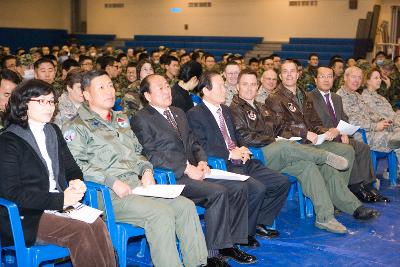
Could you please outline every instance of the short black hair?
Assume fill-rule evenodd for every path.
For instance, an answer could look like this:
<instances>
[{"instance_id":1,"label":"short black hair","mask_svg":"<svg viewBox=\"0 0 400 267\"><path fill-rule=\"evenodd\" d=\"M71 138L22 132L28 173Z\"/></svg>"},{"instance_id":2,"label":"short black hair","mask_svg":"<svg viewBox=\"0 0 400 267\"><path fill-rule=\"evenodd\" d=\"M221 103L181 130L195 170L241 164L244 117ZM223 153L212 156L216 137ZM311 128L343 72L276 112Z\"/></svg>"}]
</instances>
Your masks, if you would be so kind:
<instances>
[{"instance_id":1,"label":"short black hair","mask_svg":"<svg viewBox=\"0 0 400 267\"><path fill-rule=\"evenodd\" d=\"M15 72L11 70L7 69L3 69L0 73L0 82L4 79L12 82L17 85L22 82L22 81L19 75Z\"/></svg>"},{"instance_id":2,"label":"short black hair","mask_svg":"<svg viewBox=\"0 0 400 267\"><path fill-rule=\"evenodd\" d=\"M79 64L81 64L86 60L91 60L93 64L93 58L85 55L80 55L79 58Z\"/></svg>"},{"instance_id":3,"label":"short black hair","mask_svg":"<svg viewBox=\"0 0 400 267\"><path fill-rule=\"evenodd\" d=\"M257 63L258 65L259 61L257 58L254 57L249 60L249 65L251 65L253 63Z\"/></svg>"},{"instance_id":4,"label":"short black hair","mask_svg":"<svg viewBox=\"0 0 400 267\"><path fill-rule=\"evenodd\" d=\"M99 63L100 63L100 66L102 70L105 70L107 66L113 66L114 62L116 62L117 61L115 57L111 56L106 56L102 57Z\"/></svg>"},{"instance_id":5,"label":"short black hair","mask_svg":"<svg viewBox=\"0 0 400 267\"><path fill-rule=\"evenodd\" d=\"M2 68L5 69L6 67L6 61L12 59L18 60L17 59L14 55L7 55L3 57L2 60Z\"/></svg>"},{"instance_id":6,"label":"short black hair","mask_svg":"<svg viewBox=\"0 0 400 267\"><path fill-rule=\"evenodd\" d=\"M75 60L70 58L66 60L62 63L62 70L66 70L68 72L71 68L72 67L77 67L79 68L80 66L78 62Z\"/></svg>"},{"instance_id":7,"label":"short black hair","mask_svg":"<svg viewBox=\"0 0 400 267\"><path fill-rule=\"evenodd\" d=\"M147 76L141 81L140 86L139 92L142 98L145 99L144 94L144 93L149 92L150 92L150 79L154 76L158 74L152 74Z\"/></svg>"},{"instance_id":8,"label":"short black hair","mask_svg":"<svg viewBox=\"0 0 400 267\"><path fill-rule=\"evenodd\" d=\"M164 64L166 65L170 65L173 61L175 61L179 63L178 57L177 59L175 56L169 56L171 55L167 56Z\"/></svg>"},{"instance_id":9,"label":"short black hair","mask_svg":"<svg viewBox=\"0 0 400 267\"><path fill-rule=\"evenodd\" d=\"M119 53L121 54L118 54L117 59L119 62L123 57L127 57L127 54L123 53Z\"/></svg>"},{"instance_id":10,"label":"short black hair","mask_svg":"<svg viewBox=\"0 0 400 267\"><path fill-rule=\"evenodd\" d=\"M7 127L12 124L18 125L26 129L28 126L28 115L27 117L28 103L32 97L38 97L42 95L48 95L54 92L53 86L43 81L36 79L31 79L19 84L16 88L11 94L8 104L4 113L4 126Z\"/></svg>"},{"instance_id":11,"label":"short black hair","mask_svg":"<svg viewBox=\"0 0 400 267\"><path fill-rule=\"evenodd\" d=\"M128 62L127 66L126 67L126 68L135 67L136 68L137 67L137 63L135 62Z\"/></svg>"},{"instance_id":12,"label":"short black hair","mask_svg":"<svg viewBox=\"0 0 400 267\"><path fill-rule=\"evenodd\" d=\"M336 58L332 60L331 61L329 65L332 69L335 65L335 64L339 62L344 64L345 63L343 59L339 58Z\"/></svg>"},{"instance_id":13,"label":"short black hair","mask_svg":"<svg viewBox=\"0 0 400 267\"><path fill-rule=\"evenodd\" d=\"M181 66L181 71L179 77L179 79L186 83L187 82L193 77L195 76L199 79L202 74L202 68L201 64L196 61L192 60L188 62L187 62Z\"/></svg>"},{"instance_id":14,"label":"short black hair","mask_svg":"<svg viewBox=\"0 0 400 267\"><path fill-rule=\"evenodd\" d=\"M52 60L46 57L43 57L39 59L35 62L34 63L34 69L38 69L41 64L46 63L50 63L55 69L55 66Z\"/></svg>"},{"instance_id":15,"label":"short black hair","mask_svg":"<svg viewBox=\"0 0 400 267\"><path fill-rule=\"evenodd\" d=\"M80 69L77 69L69 71L65 79L65 84L71 88L72 88L74 84L78 83L82 83L83 73ZM65 90L66 90L66 86L65 86Z\"/></svg>"},{"instance_id":16,"label":"short black hair","mask_svg":"<svg viewBox=\"0 0 400 267\"><path fill-rule=\"evenodd\" d=\"M105 75L109 76L105 70L91 70L93 71L89 71L83 74L82 79L81 86L82 90L84 90L89 87L91 82L94 78L99 77Z\"/></svg>"},{"instance_id":17,"label":"short black hair","mask_svg":"<svg viewBox=\"0 0 400 267\"><path fill-rule=\"evenodd\" d=\"M319 55L316 53L310 53L308 57L308 60L312 60L310 59L315 56L316 57L319 59Z\"/></svg>"},{"instance_id":18,"label":"short black hair","mask_svg":"<svg viewBox=\"0 0 400 267\"><path fill-rule=\"evenodd\" d=\"M202 90L205 88L212 90L212 83L211 81L212 77L217 76L215 75L220 75L217 71L211 70L213 71L205 71L201 76L199 80L199 82L198 86L197 86L201 93L202 95Z\"/></svg>"},{"instance_id":19,"label":"short black hair","mask_svg":"<svg viewBox=\"0 0 400 267\"><path fill-rule=\"evenodd\" d=\"M379 56L379 55L383 55L386 59L387 57L387 53L386 53L383 51L379 51L375 54L375 58Z\"/></svg>"},{"instance_id":20,"label":"short black hair","mask_svg":"<svg viewBox=\"0 0 400 267\"><path fill-rule=\"evenodd\" d=\"M138 60L140 61L146 59L150 60L148 59L150 59L149 55L145 52L144 52L140 54Z\"/></svg>"}]
</instances>

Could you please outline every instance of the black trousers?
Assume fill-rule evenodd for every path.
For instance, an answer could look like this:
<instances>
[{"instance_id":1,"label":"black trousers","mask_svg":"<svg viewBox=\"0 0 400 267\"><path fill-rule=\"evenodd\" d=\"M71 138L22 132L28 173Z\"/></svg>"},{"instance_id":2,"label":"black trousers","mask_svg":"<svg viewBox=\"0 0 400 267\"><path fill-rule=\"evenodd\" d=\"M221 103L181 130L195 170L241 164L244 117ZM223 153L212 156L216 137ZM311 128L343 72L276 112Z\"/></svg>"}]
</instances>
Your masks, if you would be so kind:
<instances>
[{"instance_id":1,"label":"black trousers","mask_svg":"<svg viewBox=\"0 0 400 267\"><path fill-rule=\"evenodd\" d=\"M350 138L349 144L354 148L355 152L355 158L352 170L350 176L349 185L355 184L363 182L364 184L368 184L373 182L376 178L374 174L370 153L370 149L369 145L359 141Z\"/></svg>"},{"instance_id":2,"label":"black trousers","mask_svg":"<svg viewBox=\"0 0 400 267\"><path fill-rule=\"evenodd\" d=\"M235 243L247 243L248 228L248 220L247 187L245 183L239 181L217 180L209 179L201 181L194 180L185 175L177 180L177 184L184 184L185 186L182 195L190 199L196 204L205 208L205 225L206 230L205 236L208 249L219 249L232 247Z\"/></svg>"},{"instance_id":3,"label":"black trousers","mask_svg":"<svg viewBox=\"0 0 400 267\"><path fill-rule=\"evenodd\" d=\"M228 171L251 176L245 183L248 189L248 212L248 227L249 235L255 235L255 226L258 224L264 224L270 227L278 214L285 202L290 188L290 182L287 177L268 168L262 165L260 161L252 159L241 165L235 165L228 162Z\"/></svg>"}]
</instances>

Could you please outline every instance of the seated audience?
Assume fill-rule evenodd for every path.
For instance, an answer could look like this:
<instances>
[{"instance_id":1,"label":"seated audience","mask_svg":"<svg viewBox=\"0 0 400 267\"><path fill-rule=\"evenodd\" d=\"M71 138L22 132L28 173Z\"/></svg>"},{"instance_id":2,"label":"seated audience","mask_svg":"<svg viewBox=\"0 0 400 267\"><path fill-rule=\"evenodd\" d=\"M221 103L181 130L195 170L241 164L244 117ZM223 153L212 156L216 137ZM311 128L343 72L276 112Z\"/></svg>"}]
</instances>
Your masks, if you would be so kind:
<instances>
[{"instance_id":1,"label":"seated audience","mask_svg":"<svg viewBox=\"0 0 400 267\"><path fill-rule=\"evenodd\" d=\"M117 221L131 224L135 226L144 228L149 245L153 264L157 266L182 266L176 245L176 236L180 242L184 266L198 266L207 263L207 249L198 216L193 202L182 196L172 199L146 197L131 194L132 189L141 185L147 186L155 183L153 175L153 165L141 154L142 147L130 128L128 119L125 114L112 111L115 100L115 90L109 76L103 71L92 71L84 74L81 85L86 102L78 110L78 116L71 123L64 126L64 136L77 163L85 173L85 179L108 186L111 194L112 203Z\"/></svg>"},{"instance_id":2,"label":"seated audience","mask_svg":"<svg viewBox=\"0 0 400 267\"><path fill-rule=\"evenodd\" d=\"M349 116L349 123L359 126L365 130L369 145L372 150L387 152L395 150L398 158L400 158L400 127L394 124L394 122L389 118L382 117L380 113L376 112L376 109L372 108L357 91L360 87L362 82L362 70L357 67L351 67L346 70L344 76L344 84L337 93L342 99L344 112ZM355 134L355 139L362 141L360 134Z\"/></svg>"},{"instance_id":3,"label":"seated audience","mask_svg":"<svg viewBox=\"0 0 400 267\"><path fill-rule=\"evenodd\" d=\"M349 179L348 184L349 189L363 202L373 202L377 201L382 202L389 202L389 199L379 194L373 185L376 180L371 159L369 146L342 133L333 140L337 142L351 145L355 151L355 158ZM312 91L308 95L313 102L315 111L319 116L325 128L330 128L337 127L340 120L348 122L348 117L344 112L341 98L337 94L330 92L333 85L333 78L334 74L332 69L327 67L318 67L315 80L316 82L317 90Z\"/></svg>"},{"instance_id":4,"label":"seated audience","mask_svg":"<svg viewBox=\"0 0 400 267\"><path fill-rule=\"evenodd\" d=\"M196 91L199 79L202 73L202 69L201 64L192 60L182 65L181 70L179 77L179 82L175 84L172 88L172 105L181 109L186 112L194 106L190 93L196 93Z\"/></svg>"},{"instance_id":5,"label":"seated audience","mask_svg":"<svg viewBox=\"0 0 400 267\"><path fill-rule=\"evenodd\" d=\"M258 160L250 159L250 152L248 148L243 146L240 148L236 138L236 133L229 108L223 104L225 101L225 88L222 76L215 71L211 72L206 72L200 77L199 87L203 96L203 102L190 110L187 114L189 124L199 143L208 156L218 157L224 159L228 171L246 175L253 177L248 185L249 202L248 205L248 235L253 236L258 235L266 237L271 237L279 235L278 231L266 229L266 227L271 226L286 200L290 185L290 183L286 177L263 166Z\"/></svg>"},{"instance_id":6,"label":"seated audience","mask_svg":"<svg viewBox=\"0 0 400 267\"><path fill-rule=\"evenodd\" d=\"M0 131L3 127L3 114L6 108L7 104L12 92L21 81L20 76L19 78L18 74L13 71L7 69L0 71Z\"/></svg>"},{"instance_id":7,"label":"seated audience","mask_svg":"<svg viewBox=\"0 0 400 267\"><path fill-rule=\"evenodd\" d=\"M82 198L86 190L86 186L82 181L83 174L74 160L58 127L50 123L55 107L54 92L52 86L45 82L38 80L30 80L17 87L11 95L5 114L5 130L0 136L0 158L5 159L0 161L1 172L0 177L0 196L16 203L19 209L25 241L28 247L38 243L49 243L69 248L71 260L74 266L116 266L113 247L106 227L101 218L97 218L95 222L91 224L54 214L52 211L61 211L69 206L77 205ZM0 212L0 229L2 246L12 245L11 229L7 213L3 208Z\"/></svg>"},{"instance_id":8,"label":"seated audience","mask_svg":"<svg viewBox=\"0 0 400 267\"><path fill-rule=\"evenodd\" d=\"M60 127L62 127L64 123L73 119L77 114L78 109L84 101L84 98L82 92L81 85L82 77L83 73L79 70L71 70L67 75L65 82L65 86L64 93L59 97L58 102L58 107L57 105L58 110L54 122Z\"/></svg>"}]
</instances>

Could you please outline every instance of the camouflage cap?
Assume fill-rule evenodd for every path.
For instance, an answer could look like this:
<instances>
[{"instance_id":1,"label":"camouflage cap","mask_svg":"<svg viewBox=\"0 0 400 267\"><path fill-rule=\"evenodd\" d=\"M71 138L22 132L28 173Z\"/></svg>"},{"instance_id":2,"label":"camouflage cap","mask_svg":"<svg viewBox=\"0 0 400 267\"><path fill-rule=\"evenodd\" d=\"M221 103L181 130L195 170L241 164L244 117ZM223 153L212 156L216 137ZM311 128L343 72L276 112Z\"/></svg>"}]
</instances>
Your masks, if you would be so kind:
<instances>
[{"instance_id":1,"label":"camouflage cap","mask_svg":"<svg viewBox=\"0 0 400 267\"><path fill-rule=\"evenodd\" d=\"M363 59L360 59L359 61L358 59L355 65L357 67L364 71L365 71L371 68L371 66L369 62Z\"/></svg>"},{"instance_id":2,"label":"camouflage cap","mask_svg":"<svg viewBox=\"0 0 400 267\"><path fill-rule=\"evenodd\" d=\"M395 65L396 64L392 63L394 62L388 59L385 59L382 64L381 67L382 68L389 69L393 69Z\"/></svg>"}]
</instances>

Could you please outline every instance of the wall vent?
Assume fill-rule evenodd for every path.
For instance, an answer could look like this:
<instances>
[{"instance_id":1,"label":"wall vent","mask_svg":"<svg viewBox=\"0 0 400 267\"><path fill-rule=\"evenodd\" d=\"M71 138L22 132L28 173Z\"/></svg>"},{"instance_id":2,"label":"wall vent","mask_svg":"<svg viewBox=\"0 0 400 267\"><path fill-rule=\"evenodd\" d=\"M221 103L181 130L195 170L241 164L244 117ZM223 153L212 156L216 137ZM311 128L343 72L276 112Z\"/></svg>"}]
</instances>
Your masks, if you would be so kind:
<instances>
[{"instance_id":1,"label":"wall vent","mask_svg":"<svg viewBox=\"0 0 400 267\"><path fill-rule=\"evenodd\" d=\"M289 1L289 6L316 6L318 5L318 1L316 0L312 0L310 1Z\"/></svg>"},{"instance_id":2,"label":"wall vent","mask_svg":"<svg viewBox=\"0 0 400 267\"><path fill-rule=\"evenodd\" d=\"M212 5L212 3L210 2L189 2L188 5L188 7L211 7Z\"/></svg>"},{"instance_id":3,"label":"wall vent","mask_svg":"<svg viewBox=\"0 0 400 267\"><path fill-rule=\"evenodd\" d=\"M106 8L124 8L124 3L105 3L104 6Z\"/></svg>"}]
</instances>

